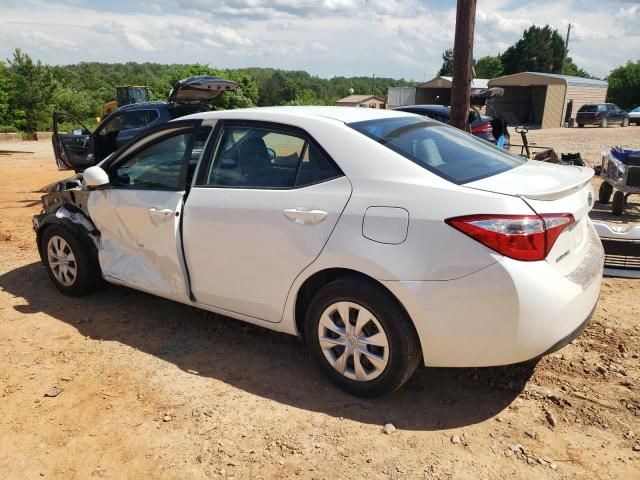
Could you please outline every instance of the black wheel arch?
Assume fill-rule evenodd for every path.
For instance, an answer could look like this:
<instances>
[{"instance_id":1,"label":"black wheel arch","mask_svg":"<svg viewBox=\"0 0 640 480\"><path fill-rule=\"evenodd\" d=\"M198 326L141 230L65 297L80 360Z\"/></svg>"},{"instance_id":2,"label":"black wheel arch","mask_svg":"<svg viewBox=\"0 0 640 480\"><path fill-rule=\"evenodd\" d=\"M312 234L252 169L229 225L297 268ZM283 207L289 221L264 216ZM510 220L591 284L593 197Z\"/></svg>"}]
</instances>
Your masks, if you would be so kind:
<instances>
[{"instance_id":1,"label":"black wheel arch","mask_svg":"<svg viewBox=\"0 0 640 480\"><path fill-rule=\"evenodd\" d=\"M297 291L294 307L294 318L297 334L300 339L304 341L304 327L306 314L309 303L317 291L323 286L333 281L341 278L350 277L364 279L374 284L383 289L411 321L412 327L414 330L419 343L420 341L413 320L402 303L384 284L372 277L359 271L347 268L343 268L336 267L321 270L313 274L306 279Z\"/></svg>"},{"instance_id":2,"label":"black wheel arch","mask_svg":"<svg viewBox=\"0 0 640 480\"><path fill-rule=\"evenodd\" d=\"M36 217L35 221L37 222L36 235L37 246L41 261L45 262L45 253L42 247L42 239L46 230L52 225L58 225L72 232L81 243L87 250L98 265L98 248L97 243L99 239L99 232L89 217L80 209L72 205L67 204L62 206L54 212L47 213Z\"/></svg>"}]
</instances>

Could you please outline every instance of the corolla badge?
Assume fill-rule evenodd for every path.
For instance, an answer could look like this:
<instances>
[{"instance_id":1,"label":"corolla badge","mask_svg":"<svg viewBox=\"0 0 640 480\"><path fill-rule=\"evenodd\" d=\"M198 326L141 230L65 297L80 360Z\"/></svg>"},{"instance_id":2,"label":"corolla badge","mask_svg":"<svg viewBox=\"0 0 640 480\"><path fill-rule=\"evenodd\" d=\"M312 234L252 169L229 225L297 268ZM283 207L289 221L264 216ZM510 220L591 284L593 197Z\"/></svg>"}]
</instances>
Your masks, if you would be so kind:
<instances>
[{"instance_id":1,"label":"corolla badge","mask_svg":"<svg viewBox=\"0 0 640 480\"><path fill-rule=\"evenodd\" d=\"M587 195L588 206L591 207L592 207L593 203L593 195L591 191L589 191Z\"/></svg>"}]
</instances>

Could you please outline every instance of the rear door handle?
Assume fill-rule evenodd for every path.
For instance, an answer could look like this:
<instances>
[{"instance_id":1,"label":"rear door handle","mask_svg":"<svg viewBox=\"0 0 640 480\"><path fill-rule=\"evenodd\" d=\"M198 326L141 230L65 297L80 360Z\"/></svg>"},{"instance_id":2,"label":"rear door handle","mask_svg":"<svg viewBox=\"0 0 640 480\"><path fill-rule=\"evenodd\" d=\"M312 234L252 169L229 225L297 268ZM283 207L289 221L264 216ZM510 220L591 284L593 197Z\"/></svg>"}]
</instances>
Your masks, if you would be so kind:
<instances>
[{"instance_id":1,"label":"rear door handle","mask_svg":"<svg viewBox=\"0 0 640 480\"><path fill-rule=\"evenodd\" d=\"M283 212L286 217L291 220L298 224L316 224L324 221L328 214L326 211L316 209L302 208L297 208L285 209Z\"/></svg>"},{"instance_id":2,"label":"rear door handle","mask_svg":"<svg viewBox=\"0 0 640 480\"><path fill-rule=\"evenodd\" d=\"M152 207L148 209L148 210L152 218L160 220L166 220L174 216L174 211L170 209L158 209L154 207Z\"/></svg>"}]
</instances>

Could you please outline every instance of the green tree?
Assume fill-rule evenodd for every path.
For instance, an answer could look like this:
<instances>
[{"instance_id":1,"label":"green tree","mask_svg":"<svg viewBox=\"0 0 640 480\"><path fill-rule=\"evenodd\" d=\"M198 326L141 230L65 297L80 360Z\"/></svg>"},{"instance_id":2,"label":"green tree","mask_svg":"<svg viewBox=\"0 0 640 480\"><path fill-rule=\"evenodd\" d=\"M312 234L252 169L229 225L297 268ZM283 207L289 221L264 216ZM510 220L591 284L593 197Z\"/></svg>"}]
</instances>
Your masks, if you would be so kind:
<instances>
[{"instance_id":1,"label":"green tree","mask_svg":"<svg viewBox=\"0 0 640 480\"><path fill-rule=\"evenodd\" d=\"M623 66L618 67L612 70L608 78L609 85L608 94L608 100L624 108L632 108L640 105L640 59L634 62L629 61Z\"/></svg>"},{"instance_id":2,"label":"green tree","mask_svg":"<svg viewBox=\"0 0 640 480\"><path fill-rule=\"evenodd\" d=\"M548 25L541 27L534 25L523 32L523 37L501 55L501 59L504 69L504 74L513 74L526 71L550 73L560 73L565 52L564 42L559 33Z\"/></svg>"},{"instance_id":3,"label":"green tree","mask_svg":"<svg viewBox=\"0 0 640 480\"><path fill-rule=\"evenodd\" d=\"M0 61L0 128L9 129L11 122L9 116L9 70L4 63Z\"/></svg>"},{"instance_id":4,"label":"green tree","mask_svg":"<svg viewBox=\"0 0 640 480\"><path fill-rule=\"evenodd\" d=\"M453 49L449 48L443 52L442 57L443 62L441 67L438 72L438 76L453 76Z\"/></svg>"},{"instance_id":5,"label":"green tree","mask_svg":"<svg viewBox=\"0 0 640 480\"><path fill-rule=\"evenodd\" d=\"M50 95L54 84L53 77L49 69L43 66L39 61L35 62L26 54L16 48L12 60L8 60L9 72L9 88L10 92L9 105L9 111L13 118L13 125L20 130L30 133L48 128L51 122L51 110Z\"/></svg>"},{"instance_id":6,"label":"green tree","mask_svg":"<svg viewBox=\"0 0 640 480\"><path fill-rule=\"evenodd\" d=\"M581 68L576 65L571 57L567 57L565 62L563 74L587 78L595 78L587 72Z\"/></svg>"},{"instance_id":7,"label":"green tree","mask_svg":"<svg viewBox=\"0 0 640 480\"><path fill-rule=\"evenodd\" d=\"M503 66L499 56L486 56L481 58L476 61L474 66L475 72L477 78L490 79L498 77L503 74Z\"/></svg>"}]
</instances>

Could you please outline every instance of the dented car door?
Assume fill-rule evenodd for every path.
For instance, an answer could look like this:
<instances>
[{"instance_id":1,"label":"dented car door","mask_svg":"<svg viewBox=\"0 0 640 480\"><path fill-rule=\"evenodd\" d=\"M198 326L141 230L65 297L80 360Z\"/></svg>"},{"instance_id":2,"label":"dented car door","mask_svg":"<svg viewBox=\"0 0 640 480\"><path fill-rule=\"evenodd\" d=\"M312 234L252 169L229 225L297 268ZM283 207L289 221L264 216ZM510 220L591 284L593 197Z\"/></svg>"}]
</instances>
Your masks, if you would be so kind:
<instances>
[{"instance_id":1,"label":"dented car door","mask_svg":"<svg viewBox=\"0 0 640 480\"><path fill-rule=\"evenodd\" d=\"M89 198L88 209L91 217L100 233L99 261L103 274L108 280L178 301L188 301L189 295L181 249L179 230L183 203L188 178L192 173L202 148L195 144L201 120L175 122L154 130L113 159L105 168L109 176L109 186L93 191Z\"/></svg>"}]
</instances>

